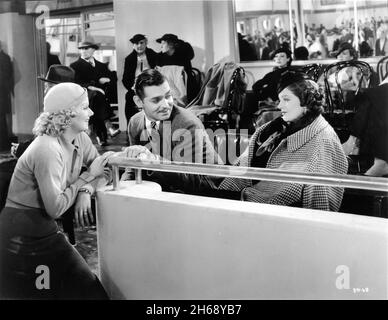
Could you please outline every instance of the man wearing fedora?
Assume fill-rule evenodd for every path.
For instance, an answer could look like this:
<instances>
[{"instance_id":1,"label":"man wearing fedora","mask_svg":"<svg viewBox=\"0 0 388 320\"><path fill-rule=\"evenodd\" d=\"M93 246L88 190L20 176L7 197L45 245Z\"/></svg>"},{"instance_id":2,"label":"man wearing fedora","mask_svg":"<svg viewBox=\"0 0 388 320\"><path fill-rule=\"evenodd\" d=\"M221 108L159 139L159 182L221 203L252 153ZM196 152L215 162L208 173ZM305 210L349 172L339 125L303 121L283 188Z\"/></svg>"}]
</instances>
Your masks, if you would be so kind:
<instances>
[{"instance_id":1,"label":"man wearing fedora","mask_svg":"<svg viewBox=\"0 0 388 320\"><path fill-rule=\"evenodd\" d=\"M106 98L104 89L112 82L111 73L106 64L103 63L97 60L93 57L94 52L100 47L97 44L90 41L84 41L79 44L78 48L80 51L80 58L69 65L75 70L75 82L88 89L88 91L90 106L94 114L91 120L97 137L97 142L102 146L107 145L108 134L107 129L112 137L118 134L119 131L113 129L109 119L113 114L109 103Z\"/></svg>"},{"instance_id":2,"label":"man wearing fedora","mask_svg":"<svg viewBox=\"0 0 388 320\"><path fill-rule=\"evenodd\" d=\"M39 75L38 79L44 81L44 93L46 94L49 89L55 85L60 83L71 82L75 82L75 71L70 67L58 64L55 64L50 66L48 71L45 77ZM23 154L26 149L31 143L34 140L32 139L18 143L12 143L11 149L11 153L14 157L19 158Z\"/></svg>"},{"instance_id":3,"label":"man wearing fedora","mask_svg":"<svg viewBox=\"0 0 388 320\"><path fill-rule=\"evenodd\" d=\"M136 34L129 40L133 46L133 51L125 58L124 71L122 81L123 84L127 90L125 107L125 112L127 123L129 123L130 118L139 111L133 99L135 93L132 88L134 84L136 76L137 76L144 70L152 68L153 69L156 65L157 57L157 53L153 50L147 47L148 41L145 35L141 34Z\"/></svg>"},{"instance_id":4,"label":"man wearing fedora","mask_svg":"<svg viewBox=\"0 0 388 320\"><path fill-rule=\"evenodd\" d=\"M157 62L158 66L174 65L183 66L185 71L187 75L187 96L188 102L194 99L198 92L200 88L198 86L192 73L192 66L191 61L194 57L194 51L192 47L189 43L178 38L178 36L174 34L165 34L160 38L155 41L161 44L161 52L158 53Z\"/></svg>"}]
</instances>

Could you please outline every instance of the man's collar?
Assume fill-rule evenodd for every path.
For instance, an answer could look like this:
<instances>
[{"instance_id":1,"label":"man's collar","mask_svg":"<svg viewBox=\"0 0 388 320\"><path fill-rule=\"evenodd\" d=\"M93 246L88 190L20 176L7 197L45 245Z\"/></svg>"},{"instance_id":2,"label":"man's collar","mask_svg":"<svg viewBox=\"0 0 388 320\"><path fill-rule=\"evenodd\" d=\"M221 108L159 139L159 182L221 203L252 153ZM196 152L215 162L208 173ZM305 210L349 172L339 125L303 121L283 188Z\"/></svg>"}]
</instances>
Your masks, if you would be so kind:
<instances>
[{"instance_id":1,"label":"man's collar","mask_svg":"<svg viewBox=\"0 0 388 320\"><path fill-rule=\"evenodd\" d=\"M94 57L90 57L89 59L86 59L82 57L80 58L89 63L91 62L89 61L93 61L94 63Z\"/></svg>"}]
</instances>

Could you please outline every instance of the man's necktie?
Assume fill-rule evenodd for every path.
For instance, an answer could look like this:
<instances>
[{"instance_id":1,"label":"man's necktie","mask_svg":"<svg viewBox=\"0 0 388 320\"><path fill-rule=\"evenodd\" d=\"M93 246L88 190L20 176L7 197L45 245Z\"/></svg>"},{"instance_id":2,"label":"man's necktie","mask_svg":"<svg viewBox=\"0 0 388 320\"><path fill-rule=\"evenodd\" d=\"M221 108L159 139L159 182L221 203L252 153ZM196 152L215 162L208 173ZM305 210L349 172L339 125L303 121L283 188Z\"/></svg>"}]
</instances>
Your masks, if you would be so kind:
<instances>
[{"instance_id":1,"label":"man's necktie","mask_svg":"<svg viewBox=\"0 0 388 320\"><path fill-rule=\"evenodd\" d=\"M142 73L143 69L143 60L140 60L140 70ZM156 126L156 123L155 124Z\"/></svg>"},{"instance_id":2,"label":"man's necktie","mask_svg":"<svg viewBox=\"0 0 388 320\"><path fill-rule=\"evenodd\" d=\"M94 67L94 64L92 59L89 59L88 61L91 66Z\"/></svg>"},{"instance_id":3,"label":"man's necktie","mask_svg":"<svg viewBox=\"0 0 388 320\"><path fill-rule=\"evenodd\" d=\"M159 134L159 132L157 128L157 123L153 121L151 123L151 129L150 140L152 149L151 152L155 154L162 154L160 153L161 149L161 138Z\"/></svg>"},{"instance_id":4,"label":"man's necktie","mask_svg":"<svg viewBox=\"0 0 388 320\"><path fill-rule=\"evenodd\" d=\"M155 140L155 136L158 135L157 124L155 121L152 121L151 124L151 131L150 138L151 140Z\"/></svg>"}]
</instances>

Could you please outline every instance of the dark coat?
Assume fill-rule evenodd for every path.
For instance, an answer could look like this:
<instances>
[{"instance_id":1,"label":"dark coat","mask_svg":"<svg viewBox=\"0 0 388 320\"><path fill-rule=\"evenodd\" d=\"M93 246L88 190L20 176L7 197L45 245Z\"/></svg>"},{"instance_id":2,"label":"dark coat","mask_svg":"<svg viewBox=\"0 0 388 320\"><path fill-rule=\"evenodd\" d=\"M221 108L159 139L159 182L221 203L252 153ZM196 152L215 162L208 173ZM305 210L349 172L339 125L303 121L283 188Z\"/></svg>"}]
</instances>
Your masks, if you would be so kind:
<instances>
[{"instance_id":1,"label":"dark coat","mask_svg":"<svg viewBox=\"0 0 388 320\"><path fill-rule=\"evenodd\" d=\"M280 80L282 72L283 72L288 68L281 68L268 73L261 79L255 82L252 87L252 90L257 101L262 101L268 99L266 98L270 98L274 101L278 100L277 86Z\"/></svg>"},{"instance_id":2,"label":"dark coat","mask_svg":"<svg viewBox=\"0 0 388 320\"><path fill-rule=\"evenodd\" d=\"M134 49L125 59L124 67L124 71L122 81L123 84L127 90L131 90L135 80L135 75L137 64L137 53ZM148 63L152 69L153 68L155 67L157 63L157 53L153 50L147 47L145 52Z\"/></svg>"},{"instance_id":3,"label":"dark coat","mask_svg":"<svg viewBox=\"0 0 388 320\"><path fill-rule=\"evenodd\" d=\"M388 146L386 140L388 133L388 111L387 107L388 103L388 84L384 84L374 88L370 88L359 94L355 100L357 111L350 126L350 134L360 139L360 154L368 154L388 162Z\"/></svg>"},{"instance_id":4,"label":"dark coat","mask_svg":"<svg viewBox=\"0 0 388 320\"><path fill-rule=\"evenodd\" d=\"M50 69L48 68L52 65L58 64L62 64L61 63L59 59L58 56L50 53L47 53L47 68Z\"/></svg>"},{"instance_id":5,"label":"dark coat","mask_svg":"<svg viewBox=\"0 0 388 320\"><path fill-rule=\"evenodd\" d=\"M11 113L11 96L13 93L14 82L13 78L13 68L12 64L11 59L4 51L0 50L0 114Z\"/></svg>"},{"instance_id":6,"label":"dark coat","mask_svg":"<svg viewBox=\"0 0 388 320\"><path fill-rule=\"evenodd\" d=\"M106 64L102 63L95 59L94 58L95 63L95 67L93 67L87 62L84 59L80 58L78 60L70 64L70 67L75 70L75 82L84 87L93 86L105 89L103 85L100 84L98 80L103 77L111 78L111 81L115 81L111 77L111 73Z\"/></svg>"},{"instance_id":7,"label":"dark coat","mask_svg":"<svg viewBox=\"0 0 388 320\"><path fill-rule=\"evenodd\" d=\"M187 96L188 102L191 102L197 95L200 89L199 85L196 81L194 76L192 72L192 66L191 61L194 57L194 51L190 43L186 42L180 39L175 51L171 56L166 53L159 52L157 55L157 65L159 66L174 65L183 66L185 71L187 75Z\"/></svg>"},{"instance_id":8,"label":"dark coat","mask_svg":"<svg viewBox=\"0 0 388 320\"><path fill-rule=\"evenodd\" d=\"M194 51L191 45L187 42L180 40L177 46L175 52L171 56L166 53L160 52L158 53L157 62L157 66L174 65L183 66L189 77L192 68L191 61L194 57Z\"/></svg>"},{"instance_id":9,"label":"dark coat","mask_svg":"<svg viewBox=\"0 0 388 320\"><path fill-rule=\"evenodd\" d=\"M111 84L115 80L112 75L111 71L108 69L107 65L94 59L95 63L94 67L84 60L84 59L81 58L69 65L75 70L75 82L84 87L93 86L103 89L105 91L110 84L108 83L104 85L100 84L98 80L103 77L111 78ZM90 103L90 107L94 113L94 117L101 121L109 119L113 114L106 96L99 92L98 91L88 90L89 101ZM102 124L100 126L102 131L104 130ZM95 120L93 118L92 124Z\"/></svg>"}]
</instances>

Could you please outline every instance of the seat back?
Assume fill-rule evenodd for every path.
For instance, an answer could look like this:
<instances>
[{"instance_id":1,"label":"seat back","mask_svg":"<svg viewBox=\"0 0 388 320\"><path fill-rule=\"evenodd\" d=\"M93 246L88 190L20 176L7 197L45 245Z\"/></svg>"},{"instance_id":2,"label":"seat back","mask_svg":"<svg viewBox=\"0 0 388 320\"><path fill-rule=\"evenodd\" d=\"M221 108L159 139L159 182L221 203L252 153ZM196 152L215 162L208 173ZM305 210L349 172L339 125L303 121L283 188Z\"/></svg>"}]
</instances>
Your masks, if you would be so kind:
<instances>
[{"instance_id":1,"label":"seat back","mask_svg":"<svg viewBox=\"0 0 388 320\"><path fill-rule=\"evenodd\" d=\"M207 73L201 89L197 97L186 107L202 120L206 128L222 128L226 129L233 128L238 128L239 120L239 116L243 111L247 84L246 81L245 70L232 62L226 63L219 63L210 68Z\"/></svg>"},{"instance_id":2,"label":"seat back","mask_svg":"<svg viewBox=\"0 0 388 320\"><path fill-rule=\"evenodd\" d=\"M328 65L324 71L324 77L325 91L327 99L328 108L327 112L332 113L339 112L346 113L347 110L355 111L353 103L355 97L361 89L370 87L373 73L373 69L368 63L361 61L355 61L342 61Z\"/></svg>"},{"instance_id":3,"label":"seat back","mask_svg":"<svg viewBox=\"0 0 388 320\"><path fill-rule=\"evenodd\" d=\"M387 78L388 74L388 56L386 56L384 57L378 61L377 68L377 70L379 82L380 83Z\"/></svg>"},{"instance_id":4,"label":"seat back","mask_svg":"<svg viewBox=\"0 0 388 320\"><path fill-rule=\"evenodd\" d=\"M325 118L332 126L338 135L342 143L348 139L350 133L349 131L349 127L356 111L356 107L355 100L358 93L363 90L371 86L371 82L373 74L373 70L368 63L361 61L342 61L328 65L324 71L324 83L326 99L326 109L324 113Z\"/></svg>"},{"instance_id":5,"label":"seat back","mask_svg":"<svg viewBox=\"0 0 388 320\"><path fill-rule=\"evenodd\" d=\"M317 64L315 63L313 64L309 64L305 66L303 66L302 71L303 72L316 82L317 82L319 78L323 71L323 68L321 64Z\"/></svg>"},{"instance_id":6,"label":"seat back","mask_svg":"<svg viewBox=\"0 0 388 320\"><path fill-rule=\"evenodd\" d=\"M319 78L323 72L324 67L320 64L314 63L310 64L309 64L302 66L293 66L289 68L292 70L293 70L301 72L305 74L310 77L310 78L316 82L317 82Z\"/></svg>"}]
</instances>

